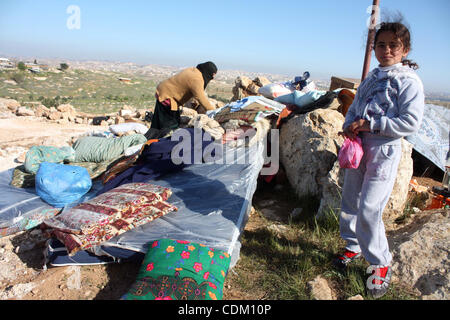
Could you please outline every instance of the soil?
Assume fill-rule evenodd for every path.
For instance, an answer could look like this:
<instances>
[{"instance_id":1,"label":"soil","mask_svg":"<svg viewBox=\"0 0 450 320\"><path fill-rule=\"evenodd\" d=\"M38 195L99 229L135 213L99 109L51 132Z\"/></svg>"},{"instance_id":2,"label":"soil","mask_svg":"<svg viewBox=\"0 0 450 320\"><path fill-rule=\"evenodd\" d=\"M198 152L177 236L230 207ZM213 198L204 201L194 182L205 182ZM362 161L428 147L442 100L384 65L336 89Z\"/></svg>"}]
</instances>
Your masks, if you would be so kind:
<instances>
[{"instance_id":1,"label":"soil","mask_svg":"<svg viewBox=\"0 0 450 320\"><path fill-rule=\"evenodd\" d=\"M135 262L117 263L102 265L53 267L44 268L44 257L43 253L46 245L46 239L38 228L5 237L0 238L0 300L112 300L119 299L129 288L136 278L140 264ZM23 162L26 151L33 145L46 145L59 146L68 145L72 137L76 137L86 132L97 130L108 129L104 127L69 123L71 124L51 122L33 117L12 117L0 120L0 171L18 166ZM251 293L243 292L235 288L232 280L226 280L224 288L224 299L235 300L256 299ZM278 207L265 215L265 218L280 223L287 223L288 214L292 211L293 207L285 204L284 207ZM256 230L266 223L259 214L252 213L246 225L246 230ZM440 185L439 179L431 177L417 177L419 184L429 187ZM268 199L264 193L257 193L254 198L254 203L262 207L268 204Z\"/></svg>"}]
</instances>

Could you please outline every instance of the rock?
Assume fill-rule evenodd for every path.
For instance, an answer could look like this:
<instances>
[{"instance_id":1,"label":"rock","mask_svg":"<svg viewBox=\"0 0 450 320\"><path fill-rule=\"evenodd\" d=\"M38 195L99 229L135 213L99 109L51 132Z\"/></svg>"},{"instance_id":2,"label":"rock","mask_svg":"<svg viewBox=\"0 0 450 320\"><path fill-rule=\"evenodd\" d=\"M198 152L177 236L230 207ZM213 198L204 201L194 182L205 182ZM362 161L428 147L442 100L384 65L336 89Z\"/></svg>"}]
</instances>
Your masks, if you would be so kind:
<instances>
[{"instance_id":1,"label":"rock","mask_svg":"<svg viewBox=\"0 0 450 320\"><path fill-rule=\"evenodd\" d=\"M127 109L122 109L119 111L119 115L122 117L126 117L125 116L129 115L131 116L135 114L135 112L131 110Z\"/></svg>"},{"instance_id":2,"label":"rock","mask_svg":"<svg viewBox=\"0 0 450 320\"><path fill-rule=\"evenodd\" d=\"M299 217L302 212L303 208L295 208L290 214L290 218L293 219L297 219L295 218Z\"/></svg>"},{"instance_id":3,"label":"rock","mask_svg":"<svg viewBox=\"0 0 450 320\"><path fill-rule=\"evenodd\" d=\"M56 109L58 109L56 110L64 114L68 117L71 116L69 117L75 118L77 115L76 109L71 105L69 104L61 104L63 105L59 105Z\"/></svg>"},{"instance_id":4,"label":"rock","mask_svg":"<svg viewBox=\"0 0 450 320\"><path fill-rule=\"evenodd\" d=\"M69 119L64 117L62 118L57 120L56 123L60 124L64 124L65 125L69 124Z\"/></svg>"},{"instance_id":5,"label":"rock","mask_svg":"<svg viewBox=\"0 0 450 320\"><path fill-rule=\"evenodd\" d=\"M136 117L140 119L144 119L145 117L145 115L148 110L146 109L138 109L136 113Z\"/></svg>"},{"instance_id":6,"label":"rock","mask_svg":"<svg viewBox=\"0 0 450 320\"><path fill-rule=\"evenodd\" d=\"M50 109L41 104L38 105L34 107L34 112L37 117L48 117L50 113Z\"/></svg>"},{"instance_id":7,"label":"rock","mask_svg":"<svg viewBox=\"0 0 450 320\"><path fill-rule=\"evenodd\" d=\"M17 82L13 80L5 80L2 82L13 85L17 85Z\"/></svg>"},{"instance_id":8,"label":"rock","mask_svg":"<svg viewBox=\"0 0 450 320\"><path fill-rule=\"evenodd\" d=\"M257 86L262 87L271 83L272 82L265 77L257 77L253 80Z\"/></svg>"},{"instance_id":9,"label":"rock","mask_svg":"<svg viewBox=\"0 0 450 320\"><path fill-rule=\"evenodd\" d=\"M316 215L317 218L325 217L327 214L332 213L339 215L341 204L341 199L342 189L344 178L344 170L341 170L339 163L339 161L335 161L332 169L328 172L327 176L320 178L320 183L322 187L322 196L320 201L320 205L318 211Z\"/></svg>"},{"instance_id":10,"label":"rock","mask_svg":"<svg viewBox=\"0 0 450 320\"><path fill-rule=\"evenodd\" d=\"M125 119L123 117L119 116L117 116L114 121L115 123L116 124L125 123Z\"/></svg>"},{"instance_id":11,"label":"rock","mask_svg":"<svg viewBox=\"0 0 450 320\"><path fill-rule=\"evenodd\" d=\"M394 227L394 221L403 214L404 209L407 201L409 186L409 184L413 175L413 161L411 156L412 152L412 144L402 138L402 155L398 169L396 178L392 192L383 214L383 219L388 228Z\"/></svg>"},{"instance_id":12,"label":"rock","mask_svg":"<svg viewBox=\"0 0 450 320\"><path fill-rule=\"evenodd\" d=\"M14 112L16 112L17 108L20 107L20 103L14 99L0 98L0 108L1 106L5 107L10 110Z\"/></svg>"},{"instance_id":13,"label":"rock","mask_svg":"<svg viewBox=\"0 0 450 320\"><path fill-rule=\"evenodd\" d=\"M27 283L25 284L19 284L12 286L8 287L5 291L0 293L0 300L15 299L19 299L21 298L31 291L36 285L33 283Z\"/></svg>"},{"instance_id":14,"label":"rock","mask_svg":"<svg viewBox=\"0 0 450 320\"><path fill-rule=\"evenodd\" d=\"M260 87L258 86L254 83L250 84L247 88L247 91L252 94L254 95L258 95L258 91Z\"/></svg>"},{"instance_id":15,"label":"rock","mask_svg":"<svg viewBox=\"0 0 450 320\"><path fill-rule=\"evenodd\" d=\"M328 109L318 109L291 119L281 127L280 138L280 160L286 172L289 182L299 197L308 196L314 196L320 199L320 205L316 215L317 219L325 216L327 212L333 212L338 215L340 210L340 203L345 170L341 170L337 157L338 151L344 139L336 134L341 130L344 118L337 110L333 110ZM383 214L383 218L387 226L392 227L396 218L402 215L407 199L409 185L413 172L411 153L412 145L402 138L402 155L393 191Z\"/></svg>"},{"instance_id":16,"label":"rock","mask_svg":"<svg viewBox=\"0 0 450 320\"><path fill-rule=\"evenodd\" d=\"M292 118L281 127L280 134L280 161L285 169L288 180L291 185L299 197L308 196L322 197L322 187L320 183L320 179L326 176L333 166L337 158L338 146L342 145L343 139L338 133L342 126L344 119L341 113L334 110L318 109L311 112L301 115Z\"/></svg>"},{"instance_id":17,"label":"rock","mask_svg":"<svg viewBox=\"0 0 450 320\"><path fill-rule=\"evenodd\" d=\"M313 298L313 299L318 300L335 300L333 296L333 293L331 289L328 284L327 280L323 278L323 277L319 275L313 280L308 282L308 287Z\"/></svg>"},{"instance_id":18,"label":"rock","mask_svg":"<svg viewBox=\"0 0 450 320\"><path fill-rule=\"evenodd\" d=\"M402 152L403 152L393 190L383 213L383 219L388 230L395 226L395 220L402 215L407 201L409 182L411 179L413 172L413 164L411 156L412 149L412 145L402 138ZM316 215L317 218L324 217L326 213L333 212L338 215L340 210L340 205L345 170L341 170L338 161L336 161L326 177L320 178L319 183L322 188L322 195L319 209Z\"/></svg>"},{"instance_id":19,"label":"rock","mask_svg":"<svg viewBox=\"0 0 450 320\"><path fill-rule=\"evenodd\" d=\"M76 117L74 121L75 123L79 124L83 124L84 122L83 118L77 117Z\"/></svg>"},{"instance_id":20,"label":"rock","mask_svg":"<svg viewBox=\"0 0 450 320\"><path fill-rule=\"evenodd\" d=\"M450 242L450 217L449 212L444 210L434 213L424 213L430 215L427 222L420 221L414 224L410 229L395 235L388 237L393 257L392 267L393 273L393 281L396 281L415 289L426 299L450 300L450 266L449 254Z\"/></svg>"},{"instance_id":21,"label":"rock","mask_svg":"<svg viewBox=\"0 0 450 320\"><path fill-rule=\"evenodd\" d=\"M16 112L16 115L19 116L35 116L35 115L34 111L29 109L30 108L24 107L19 107Z\"/></svg>"},{"instance_id":22,"label":"rock","mask_svg":"<svg viewBox=\"0 0 450 320\"><path fill-rule=\"evenodd\" d=\"M247 88L251 84L254 82L251 79L245 76L240 76L235 79L235 85L240 86L238 87Z\"/></svg>"},{"instance_id":23,"label":"rock","mask_svg":"<svg viewBox=\"0 0 450 320\"><path fill-rule=\"evenodd\" d=\"M62 118L63 118L63 114L61 112L57 111L50 111L47 117L50 120L58 120Z\"/></svg>"},{"instance_id":24,"label":"rock","mask_svg":"<svg viewBox=\"0 0 450 320\"><path fill-rule=\"evenodd\" d=\"M71 273L71 275L67 280L67 288L73 290L73 289L78 290L82 289L81 288L81 270L80 266L71 266L67 272L65 273Z\"/></svg>"},{"instance_id":25,"label":"rock","mask_svg":"<svg viewBox=\"0 0 450 320\"><path fill-rule=\"evenodd\" d=\"M258 95L258 92L263 83L267 84L271 82L266 78L262 77L258 77L253 80L245 76L240 76L235 79L235 85L232 89L233 96L231 101L236 101L248 96Z\"/></svg>"}]
</instances>

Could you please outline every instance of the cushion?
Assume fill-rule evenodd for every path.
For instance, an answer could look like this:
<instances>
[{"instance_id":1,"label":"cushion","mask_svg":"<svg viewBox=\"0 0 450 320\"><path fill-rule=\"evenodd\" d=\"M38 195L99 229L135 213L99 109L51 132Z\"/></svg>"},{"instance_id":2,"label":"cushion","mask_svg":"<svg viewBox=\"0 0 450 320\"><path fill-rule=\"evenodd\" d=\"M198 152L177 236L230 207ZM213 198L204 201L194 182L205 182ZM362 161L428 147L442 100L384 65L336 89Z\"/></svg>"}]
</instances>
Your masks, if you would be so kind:
<instances>
[{"instance_id":1,"label":"cushion","mask_svg":"<svg viewBox=\"0 0 450 320\"><path fill-rule=\"evenodd\" d=\"M61 148L50 146L33 146L27 151L24 164L25 172L36 174L42 162L61 163L65 161L73 161L75 155L75 151L70 147L61 147Z\"/></svg>"},{"instance_id":2,"label":"cushion","mask_svg":"<svg viewBox=\"0 0 450 320\"><path fill-rule=\"evenodd\" d=\"M109 126L110 131L117 135L131 131L135 131L137 133L144 134L148 131L148 127L145 125L141 123L131 122L125 122L127 123L122 123Z\"/></svg>"},{"instance_id":3,"label":"cushion","mask_svg":"<svg viewBox=\"0 0 450 320\"><path fill-rule=\"evenodd\" d=\"M208 247L204 245L192 242L168 239L159 239L149 244L149 248L141 266L136 281L122 299L126 300L221 300L223 296L223 287L230 263L230 256L226 252Z\"/></svg>"},{"instance_id":4,"label":"cushion","mask_svg":"<svg viewBox=\"0 0 450 320\"><path fill-rule=\"evenodd\" d=\"M44 228L49 229L49 233L65 244L68 254L73 256L77 251L88 249L136 227L149 222L172 211L177 211L176 207L165 202L172 193L170 189L146 183L128 183L120 186L63 212L54 218L44 221Z\"/></svg>"}]
</instances>

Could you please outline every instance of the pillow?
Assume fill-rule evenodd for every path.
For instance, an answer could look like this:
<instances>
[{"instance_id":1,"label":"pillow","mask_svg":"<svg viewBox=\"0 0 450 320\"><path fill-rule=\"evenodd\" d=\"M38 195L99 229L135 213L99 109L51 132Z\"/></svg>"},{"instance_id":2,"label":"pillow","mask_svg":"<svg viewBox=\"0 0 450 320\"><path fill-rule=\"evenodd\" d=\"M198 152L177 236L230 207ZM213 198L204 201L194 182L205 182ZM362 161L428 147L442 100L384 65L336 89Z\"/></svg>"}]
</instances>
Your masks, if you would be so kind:
<instances>
[{"instance_id":1,"label":"pillow","mask_svg":"<svg viewBox=\"0 0 450 320\"><path fill-rule=\"evenodd\" d=\"M135 131L136 133L145 134L148 130L149 128L145 125L140 123L132 122L127 122L125 123L117 124L109 126L109 130L113 133L117 135L131 131Z\"/></svg>"},{"instance_id":2,"label":"pillow","mask_svg":"<svg viewBox=\"0 0 450 320\"><path fill-rule=\"evenodd\" d=\"M77 251L88 249L136 227L149 222L172 211L177 211L176 207L165 202L172 193L170 189L146 183L128 183L120 186L67 210L55 217L44 221L43 229L49 229L49 233L65 244L69 255L74 255Z\"/></svg>"},{"instance_id":3,"label":"pillow","mask_svg":"<svg viewBox=\"0 0 450 320\"><path fill-rule=\"evenodd\" d=\"M192 242L168 239L161 239L150 243L148 251L144 259L135 282L126 294L121 299L126 300L221 300L223 296L223 287L230 263L230 256L225 251L210 248L204 245Z\"/></svg>"},{"instance_id":4,"label":"pillow","mask_svg":"<svg viewBox=\"0 0 450 320\"><path fill-rule=\"evenodd\" d=\"M292 93L293 89L291 88L290 87L288 83L271 83L259 88L258 93L269 99L273 99L286 94Z\"/></svg>"}]
</instances>

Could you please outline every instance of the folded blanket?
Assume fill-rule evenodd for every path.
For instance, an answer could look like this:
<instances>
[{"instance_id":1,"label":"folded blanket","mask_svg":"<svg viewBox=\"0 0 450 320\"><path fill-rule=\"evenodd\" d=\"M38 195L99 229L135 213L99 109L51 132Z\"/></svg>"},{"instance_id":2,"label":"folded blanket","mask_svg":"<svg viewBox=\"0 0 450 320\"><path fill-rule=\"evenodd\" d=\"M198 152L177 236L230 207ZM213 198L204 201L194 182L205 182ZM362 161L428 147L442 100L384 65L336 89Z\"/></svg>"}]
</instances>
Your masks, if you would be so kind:
<instances>
[{"instance_id":1,"label":"folded blanket","mask_svg":"<svg viewBox=\"0 0 450 320\"><path fill-rule=\"evenodd\" d=\"M69 255L73 255L80 250L88 249L136 227L142 225L177 209L176 207L165 202L173 193L170 189L146 183L130 183L109 191L63 212L55 217L44 221L41 228L65 244Z\"/></svg>"}]
</instances>

